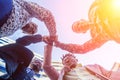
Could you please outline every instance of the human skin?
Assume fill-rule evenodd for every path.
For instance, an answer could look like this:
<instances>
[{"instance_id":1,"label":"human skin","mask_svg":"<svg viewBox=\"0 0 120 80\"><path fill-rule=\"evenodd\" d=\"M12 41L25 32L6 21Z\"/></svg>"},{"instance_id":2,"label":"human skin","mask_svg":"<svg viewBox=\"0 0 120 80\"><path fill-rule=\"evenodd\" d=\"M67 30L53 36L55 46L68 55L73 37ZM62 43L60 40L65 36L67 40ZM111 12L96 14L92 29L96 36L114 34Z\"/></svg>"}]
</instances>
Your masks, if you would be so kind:
<instances>
[{"instance_id":1,"label":"human skin","mask_svg":"<svg viewBox=\"0 0 120 80\"><path fill-rule=\"evenodd\" d=\"M52 44L54 40L55 38L53 36L52 38L54 38L54 39L49 39L51 38L50 37L44 37L44 40L43 41L48 44L44 47L44 55L43 68L45 72L51 80L62 80L59 78L62 78L63 80L64 75L68 72L73 68L76 67L77 63L77 60L74 55L73 57L73 54L68 54L64 55L62 59L63 67L63 69L62 67L60 74L54 67L54 65L53 67L51 63L52 57L52 48L53 48L51 44L51 42Z\"/></svg>"}]
</instances>

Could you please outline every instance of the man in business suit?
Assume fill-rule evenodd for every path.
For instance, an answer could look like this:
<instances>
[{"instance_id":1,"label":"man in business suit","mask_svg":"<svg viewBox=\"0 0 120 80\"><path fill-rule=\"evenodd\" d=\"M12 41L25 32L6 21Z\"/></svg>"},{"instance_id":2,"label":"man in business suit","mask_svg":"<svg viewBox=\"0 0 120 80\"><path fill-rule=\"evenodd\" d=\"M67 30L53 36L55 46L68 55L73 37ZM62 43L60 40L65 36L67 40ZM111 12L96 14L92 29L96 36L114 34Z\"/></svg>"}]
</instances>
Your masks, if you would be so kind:
<instances>
[{"instance_id":1,"label":"man in business suit","mask_svg":"<svg viewBox=\"0 0 120 80\"><path fill-rule=\"evenodd\" d=\"M0 58L4 60L6 64L6 70L8 74L8 77L6 78L10 77L14 80L20 80L22 79L17 79L16 76L18 76L19 73L23 70L28 67L31 61L34 56L34 53L32 51L25 47L26 46L32 44L30 43L34 43L41 42L42 40L42 36L40 35L34 35L30 36L25 36L16 40L16 43L10 44L0 47Z\"/></svg>"}]
</instances>

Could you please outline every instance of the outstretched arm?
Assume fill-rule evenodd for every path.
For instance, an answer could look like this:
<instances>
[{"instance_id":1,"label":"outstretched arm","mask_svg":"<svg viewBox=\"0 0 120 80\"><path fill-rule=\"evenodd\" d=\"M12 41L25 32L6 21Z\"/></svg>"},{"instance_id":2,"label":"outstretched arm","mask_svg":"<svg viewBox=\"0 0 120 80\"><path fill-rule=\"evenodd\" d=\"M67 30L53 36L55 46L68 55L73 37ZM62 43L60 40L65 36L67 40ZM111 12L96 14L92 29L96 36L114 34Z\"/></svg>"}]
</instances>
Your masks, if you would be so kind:
<instances>
[{"instance_id":1,"label":"outstretched arm","mask_svg":"<svg viewBox=\"0 0 120 80\"><path fill-rule=\"evenodd\" d=\"M44 57L43 68L45 72L51 80L58 80L59 74L55 68L51 65L51 60L52 56L51 58L52 54L52 46L50 45L46 45L44 49L45 50L44 55Z\"/></svg>"},{"instance_id":2,"label":"outstretched arm","mask_svg":"<svg viewBox=\"0 0 120 80\"><path fill-rule=\"evenodd\" d=\"M53 16L51 12L47 9L46 9L35 3L24 0L14 0L23 7L31 16L36 18L44 22L47 27L49 31L50 35L55 36L56 34L56 24Z\"/></svg>"},{"instance_id":3,"label":"outstretched arm","mask_svg":"<svg viewBox=\"0 0 120 80\"><path fill-rule=\"evenodd\" d=\"M33 35L25 36L21 38L18 38L16 41L16 43L18 43L24 46L27 46L31 44L31 43L35 43L43 41L42 40L42 36L38 34L37 35Z\"/></svg>"},{"instance_id":4,"label":"outstretched arm","mask_svg":"<svg viewBox=\"0 0 120 80\"><path fill-rule=\"evenodd\" d=\"M58 41L55 42L55 46L60 48L64 50L66 50L72 53L83 54L93 50L100 47L101 46L106 42L109 40L101 35L96 36L98 37L93 38L90 40L86 42L82 45L76 44L68 44L62 43Z\"/></svg>"}]
</instances>

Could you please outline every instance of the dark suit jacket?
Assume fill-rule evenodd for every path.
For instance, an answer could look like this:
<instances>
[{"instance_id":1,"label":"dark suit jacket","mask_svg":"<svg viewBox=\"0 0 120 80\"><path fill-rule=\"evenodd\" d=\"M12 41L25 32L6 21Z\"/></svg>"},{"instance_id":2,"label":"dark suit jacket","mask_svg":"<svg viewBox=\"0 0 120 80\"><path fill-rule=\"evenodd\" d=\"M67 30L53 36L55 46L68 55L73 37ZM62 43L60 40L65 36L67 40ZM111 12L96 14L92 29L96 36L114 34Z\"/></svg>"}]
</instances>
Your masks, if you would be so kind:
<instances>
[{"instance_id":1,"label":"dark suit jacket","mask_svg":"<svg viewBox=\"0 0 120 80\"><path fill-rule=\"evenodd\" d=\"M42 36L40 35L36 35L32 36L25 36L16 40L16 43L10 44L0 47L0 58L1 58L5 61L6 65L6 69L9 75L12 75L14 72L17 73L23 68L24 68L28 67L31 61L34 56L33 52L24 46L31 44L32 43L34 43L41 42Z\"/></svg>"}]
</instances>

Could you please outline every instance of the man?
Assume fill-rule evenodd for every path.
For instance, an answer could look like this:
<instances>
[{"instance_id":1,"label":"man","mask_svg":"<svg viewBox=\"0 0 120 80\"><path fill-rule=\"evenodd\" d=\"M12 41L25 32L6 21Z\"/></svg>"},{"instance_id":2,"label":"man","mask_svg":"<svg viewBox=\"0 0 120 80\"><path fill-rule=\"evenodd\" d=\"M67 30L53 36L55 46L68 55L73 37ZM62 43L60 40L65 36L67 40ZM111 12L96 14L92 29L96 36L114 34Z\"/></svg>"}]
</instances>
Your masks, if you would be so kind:
<instances>
[{"instance_id":1,"label":"man","mask_svg":"<svg viewBox=\"0 0 120 80\"><path fill-rule=\"evenodd\" d=\"M34 43L41 42L42 40L42 36L40 35L34 35L32 36L25 36L16 40L16 43L10 44L0 47L0 58L4 60L6 64L6 70L8 75L9 76L5 78L7 78L15 80L23 80L21 76L21 78L17 78L18 76L21 72L21 71L25 71L23 70L28 67L31 61L34 56L33 52L24 46L31 45L29 44ZM25 75L22 76L25 77Z\"/></svg>"}]
</instances>

